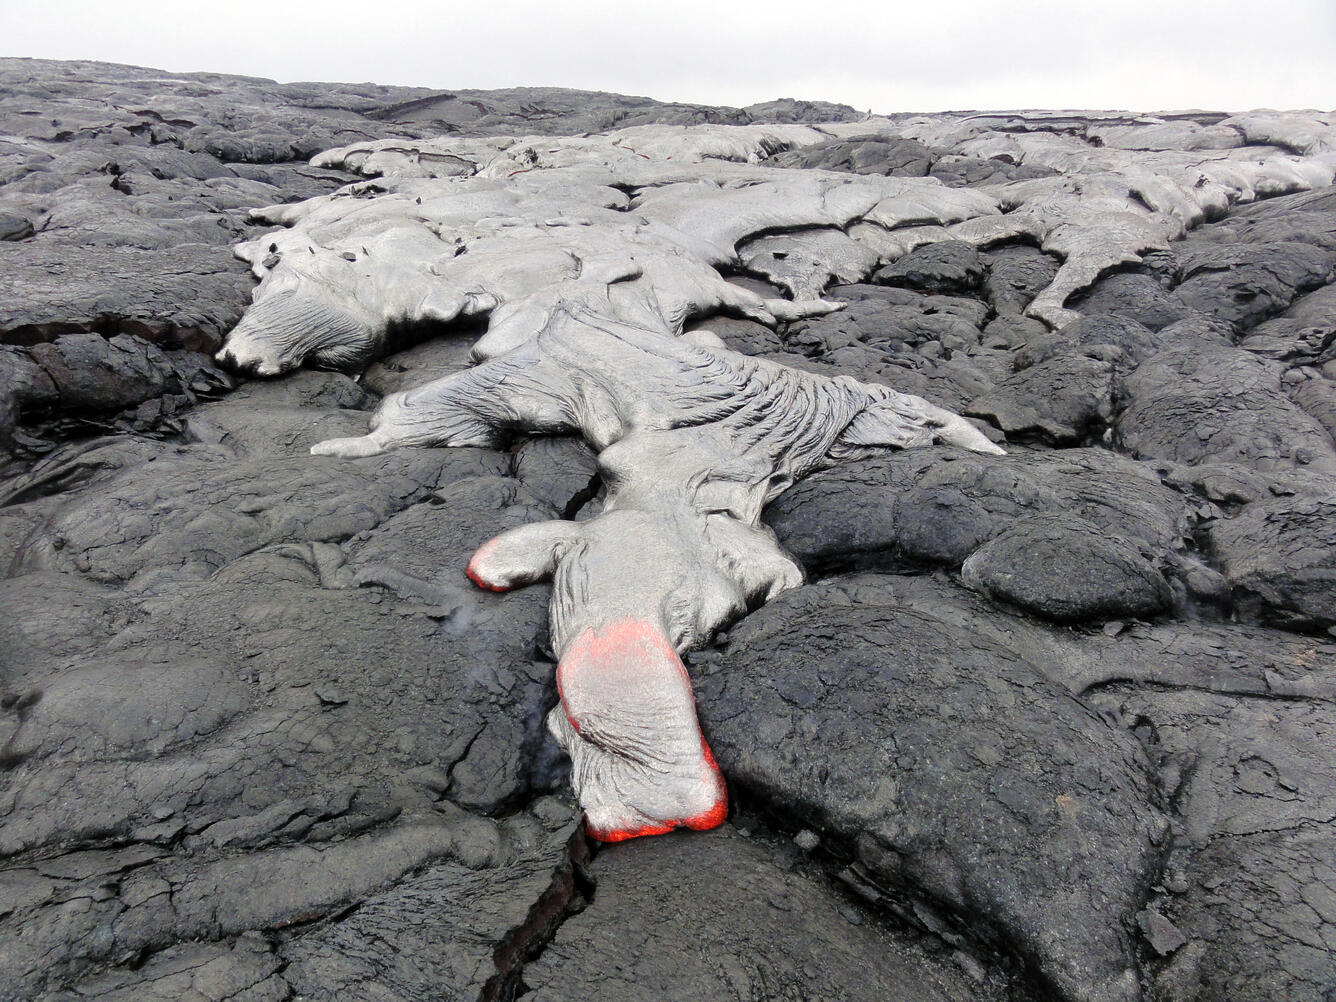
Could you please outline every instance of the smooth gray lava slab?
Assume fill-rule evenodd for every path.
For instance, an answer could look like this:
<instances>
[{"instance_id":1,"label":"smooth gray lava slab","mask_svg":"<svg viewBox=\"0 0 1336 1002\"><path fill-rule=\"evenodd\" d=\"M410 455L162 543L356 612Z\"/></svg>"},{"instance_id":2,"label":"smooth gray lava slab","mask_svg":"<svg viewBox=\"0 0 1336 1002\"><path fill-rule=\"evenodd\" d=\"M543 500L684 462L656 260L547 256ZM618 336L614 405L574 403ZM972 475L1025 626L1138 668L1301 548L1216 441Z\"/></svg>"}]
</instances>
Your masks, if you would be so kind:
<instances>
[{"instance_id":1,"label":"smooth gray lava slab","mask_svg":"<svg viewBox=\"0 0 1336 1002\"><path fill-rule=\"evenodd\" d=\"M960 632L943 620L903 608L832 605L819 585L783 594L735 628L724 651L696 667L700 719L721 766L733 780L850 845L873 879L932 902L1026 957L1064 998L1094 1002L1137 999L1139 992L1129 927L1155 875L1167 831L1141 750L1132 735L1113 727L1010 649Z\"/></svg>"},{"instance_id":2,"label":"smooth gray lava slab","mask_svg":"<svg viewBox=\"0 0 1336 1002\"><path fill-rule=\"evenodd\" d=\"M1336 478L1332 478L1326 491L1275 498L1251 504L1233 518L1216 521L1208 527L1208 546L1235 592L1238 605L1251 617L1299 629L1327 629L1336 625Z\"/></svg>"},{"instance_id":3,"label":"smooth gray lava slab","mask_svg":"<svg viewBox=\"0 0 1336 1002\"><path fill-rule=\"evenodd\" d=\"M1213 347L1194 344L1168 348L1150 357L1128 376L1123 386L1128 403L1117 420L1117 433L1124 447L1135 456L1190 464L1236 462L1264 470L1310 469L1330 474L1336 472L1336 448L1326 430L1282 392L1282 367L1240 349L1225 346Z\"/></svg>"},{"instance_id":4,"label":"smooth gray lava slab","mask_svg":"<svg viewBox=\"0 0 1336 1002\"><path fill-rule=\"evenodd\" d=\"M409 818L384 830L319 849L301 846L182 866L146 854L86 854L85 860L4 872L22 923L4 953L7 983L0 993L6 999L42 997L53 1002L92 998L128 1002L318 999L395 999L407 1002L454 1002L499 992L523 951L512 944L547 934L572 897L572 814L544 804L544 821L529 813L498 823L465 815Z\"/></svg>"},{"instance_id":5,"label":"smooth gray lava slab","mask_svg":"<svg viewBox=\"0 0 1336 1002\"><path fill-rule=\"evenodd\" d=\"M601 850L589 871L597 885L592 906L565 923L540 957L525 968L523 978L532 1002L623 1002L670 999L680 1002L714 1002L721 999L840 999L855 1002L988 1002L1009 998L1000 979L967 954L925 950L916 937L882 928L824 881L784 866L772 849L729 826L696 836L673 835Z\"/></svg>"},{"instance_id":6,"label":"smooth gray lava slab","mask_svg":"<svg viewBox=\"0 0 1336 1002\"><path fill-rule=\"evenodd\" d=\"M1177 808L1175 845L1153 906L1162 930L1149 941L1158 955L1156 982L1166 1002L1206 999L1235 1002L1273 996L1295 1002L1326 1002L1336 981L1336 771L1329 752L1336 738L1336 699L1329 682L1334 646L1315 644L1294 653L1290 671L1307 669L1310 677L1326 666L1327 685L1249 694L1180 689L1135 689L1115 684L1093 696L1098 705L1124 715L1152 736L1165 785Z\"/></svg>"},{"instance_id":7,"label":"smooth gray lava slab","mask_svg":"<svg viewBox=\"0 0 1336 1002\"><path fill-rule=\"evenodd\" d=\"M959 566L972 553L1024 517L1069 514L1163 555L1177 546L1185 526L1184 498L1162 485L1150 468L1103 449L1069 449L1012 455L1000 460L944 450L926 450L874 457L817 474L797 484L767 508L763 519L774 528L782 543L812 572L855 567L894 570L925 565ZM1037 592L1046 588L1047 572L1042 568L1017 565L1009 569Z\"/></svg>"},{"instance_id":8,"label":"smooth gray lava slab","mask_svg":"<svg viewBox=\"0 0 1336 1002\"><path fill-rule=\"evenodd\" d=\"M1148 616L1163 610L1169 603L1172 592L1164 576L1131 540L1105 532L1082 519L1058 513L1022 518L972 554L962 567L962 580L1002 601L1014 603L1042 617L1062 621L1095 621L1122 616Z\"/></svg>"}]
</instances>

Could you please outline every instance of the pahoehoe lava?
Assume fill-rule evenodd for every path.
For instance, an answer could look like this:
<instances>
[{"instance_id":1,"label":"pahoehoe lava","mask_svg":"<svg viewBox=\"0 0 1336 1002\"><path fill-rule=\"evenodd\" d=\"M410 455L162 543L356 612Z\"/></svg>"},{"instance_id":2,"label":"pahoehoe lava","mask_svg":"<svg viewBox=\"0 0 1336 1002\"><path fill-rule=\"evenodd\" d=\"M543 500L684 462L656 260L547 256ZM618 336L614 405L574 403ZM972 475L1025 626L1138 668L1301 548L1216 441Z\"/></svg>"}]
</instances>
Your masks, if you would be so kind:
<instances>
[{"instance_id":1,"label":"pahoehoe lava","mask_svg":"<svg viewBox=\"0 0 1336 1002\"><path fill-rule=\"evenodd\" d=\"M731 110L543 88L451 93L0 59L0 860L0 999L965 999L1327 1002L1336 977L1336 193L1336 119L1320 113L996 113L871 117L834 105L789 100ZM607 649L654 652L688 750L703 735L732 802L724 825L601 847L583 834L572 788L599 784L578 743L596 738ZM625 719L666 712L651 698L611 707ZM625 612L654 606L653 631Z\"/></svg>"}]
</instances>

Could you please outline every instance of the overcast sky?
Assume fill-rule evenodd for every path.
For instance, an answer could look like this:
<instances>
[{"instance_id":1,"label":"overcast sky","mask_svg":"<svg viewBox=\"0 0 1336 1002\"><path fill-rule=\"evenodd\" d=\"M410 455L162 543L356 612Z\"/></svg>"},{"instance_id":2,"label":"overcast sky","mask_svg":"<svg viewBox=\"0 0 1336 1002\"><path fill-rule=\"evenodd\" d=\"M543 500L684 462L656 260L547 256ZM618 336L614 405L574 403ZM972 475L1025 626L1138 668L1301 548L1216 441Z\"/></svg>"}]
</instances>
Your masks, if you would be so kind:
<instances>
[{"instance_id":1,"label":"overcast sky","mask_svg":"<svg viewBox=\"0 0 1336 1002\"><path fill-rule=\"evenodd\" d=\"M1035 0L941 0L909 4L839 0L688 0L607 2L482 0L466 5L453 0L228 0L207 4L177 0L0 0L0 55L105 60L179 71L211 70L293 80L365 81L451 89L553 84L712 104L740 105L786 96L838 101L876 112L1025 108L1220 109L1336 107L1336 0L1109 0L1102 2Z\"/></svg>"}]
</instances>

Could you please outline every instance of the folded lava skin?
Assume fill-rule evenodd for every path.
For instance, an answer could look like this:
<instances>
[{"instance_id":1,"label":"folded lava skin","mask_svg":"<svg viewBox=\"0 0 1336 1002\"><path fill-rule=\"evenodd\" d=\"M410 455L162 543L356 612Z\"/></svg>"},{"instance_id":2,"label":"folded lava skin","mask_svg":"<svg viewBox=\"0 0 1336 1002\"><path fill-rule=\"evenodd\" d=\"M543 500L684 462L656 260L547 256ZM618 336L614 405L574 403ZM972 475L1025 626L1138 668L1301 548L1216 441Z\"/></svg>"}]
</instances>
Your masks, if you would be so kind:
<instances>
[{"instance_id":1,"label":"folded lava skin","mask_svg":"<svg viewBox=\"0 0 1336 1002\"><path fill-rule=\"evenodd\" d=\"M559 167L535 163L517 172L489 162L485 176L431 178L392 195L358 186L355 197L275 210L292 228L268 238L256 302L218 354L227 365L273 376L303 362L353 369L368 364L393 322L454 319L464 311L492 313L467 370L385 398L366 436L319 442L312 453L357 458L404 446L495 446L520 433L578 433L595 451L607 491L602 512L586 523L544 523L515 530L483 546L469 562L468 578L493 592L553 577L550 627L562 698L547 725L573 759L573 783L591 834L612 841L684 827L717 827L727 812L723 782L698 725L681 652L702 646L747 608L803 582L802 572L758 523L762 507L811 471L881 449L947 443L994 455L1002 451L968 421L917 396L743 356L706 331L682 332L689 317L725 308L767 322L830 314L840 303L765 299L727 282L715 269L747 235L776 227L889 211L894 199L920 200L923 193L884 192L768 170L784 180L698 194L652 183L632 208L619 191L639 179L708 168L700 158L723 145L776 143L768 131L710 127L643 136L660 159L625 152L622 141L550 141ZM937 216L947 218L970 198L950 192ZM583 179L613 169L602 186ZM283 256L304 245L290 267Z\"/></svg>"}]
</instances>

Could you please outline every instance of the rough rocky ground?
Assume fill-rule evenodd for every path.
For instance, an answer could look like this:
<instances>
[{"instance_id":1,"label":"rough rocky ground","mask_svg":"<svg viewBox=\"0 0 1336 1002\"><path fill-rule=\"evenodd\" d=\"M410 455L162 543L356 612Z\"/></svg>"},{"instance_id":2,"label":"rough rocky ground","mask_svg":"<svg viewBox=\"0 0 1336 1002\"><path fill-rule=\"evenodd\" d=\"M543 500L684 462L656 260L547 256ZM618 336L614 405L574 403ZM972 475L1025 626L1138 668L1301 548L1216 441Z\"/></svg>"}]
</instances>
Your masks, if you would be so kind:
<instances>
[{"instance_id":1,"label":"rough rocky ground","mask_svg":"<svg viewBox=\"0 0 1336 1002\"><path fill-rule=\"evenodd\" d=\"M576 132L650 122L822 121L855 118L849 109L786 102L738 111L557 91L458 94L169 74L93 64L0 61L0 433L7 456L0 491L0 998L263 999L304 998L1230 1000L1330 1001L1336 982L1336 198L1331 187L1243 204L1140 263L1108 272L1070 305L1084 317L1053 332L1021 313L1058 264L1030 243L929 244L828 295L851 306L777 331L734 318L703 323L738 350L919 392L1005 432L1010 455L993 459L939 448L892 454L811 476L765 515L810 581L753 613L692 662L700 716L737 805L727 828L598 849L577 832L560 756L540 724L554 700L544 585L500 597L471 588L461 571L472 548L505 527L594 509L600 485L587 447L566 439L526 440L509 450L413 450L347 462L307 455L313 441L360 432L380 395L464 365L474 331L461 327L377 362L361 379L309 371L275 382L240 382L207 356L248 303L252 281L228 245L255 234L245 209L333 190L350 176L306 164L321 149L367 139L465 133ZM773 162L988 185L1052 174L1011 155L945 155L921 122L903 135L777 153ZM1307 153L1321 140L1205 113L1153 122L1110 116L996 117L995 131L1052 131L1119 148L1279 142Z\"/></svg>"}]
</instances>

